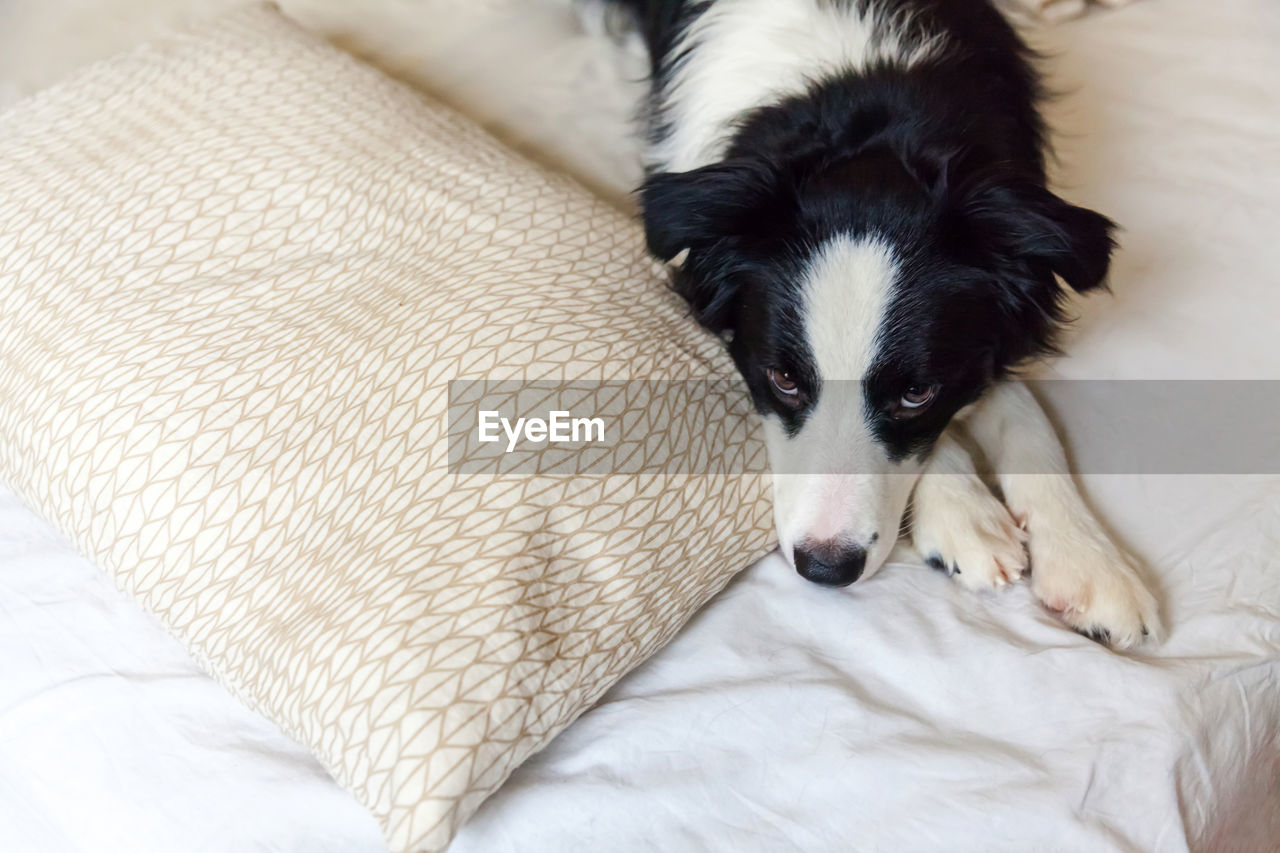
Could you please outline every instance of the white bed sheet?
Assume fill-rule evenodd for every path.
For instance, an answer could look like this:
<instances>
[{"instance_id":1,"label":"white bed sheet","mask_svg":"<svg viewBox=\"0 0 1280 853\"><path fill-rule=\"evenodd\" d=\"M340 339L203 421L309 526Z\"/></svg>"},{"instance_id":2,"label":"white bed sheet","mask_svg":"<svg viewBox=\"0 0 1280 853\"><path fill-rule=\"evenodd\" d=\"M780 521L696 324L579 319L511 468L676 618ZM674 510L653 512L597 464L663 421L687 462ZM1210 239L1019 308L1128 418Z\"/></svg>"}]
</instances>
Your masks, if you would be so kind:
<instances>
[{"instance_id":1,"label":"white bed sheet","mask_svg":"<svg viewBox=\"0 0 1280 853\"><path fill-rule=\"evenodd\" d=\"M865 584L838 593L804 584L775 555L747 571L673 642L515 775L460 834L455 853L628 850L1276 850L1280 839L1280 477L1148 476L1083 477L1093 504L1157 575L1170 637L1160 646L1121 657L1063 629L1021 589L978 598L915 564L892 565ZM1071 91L1054 105L1065 192L1114 216L1127 227L1110 297L1090 299L1058 375L1070 377L1280 379L1280 215L1272 201L1280 191L1280 5L1270 0L1149 0L1040 34L1055 52L1055 82ZM382 850L373 822L295 745L200 674L175 642L8 494L0 491L0 851ZM636 173L625 121L629 91L600 43L577 34L562 0L356 4L285 0L285 9L485 119L509 139L621 200ZM0 0L0 98L49 82L74 61L95 58L209 0L76 0L78 31L93 31L93 15L129 8L134 24L71 40L60 65L34 44L68 30L33 0Z\"/></svg>"}]
</instances>

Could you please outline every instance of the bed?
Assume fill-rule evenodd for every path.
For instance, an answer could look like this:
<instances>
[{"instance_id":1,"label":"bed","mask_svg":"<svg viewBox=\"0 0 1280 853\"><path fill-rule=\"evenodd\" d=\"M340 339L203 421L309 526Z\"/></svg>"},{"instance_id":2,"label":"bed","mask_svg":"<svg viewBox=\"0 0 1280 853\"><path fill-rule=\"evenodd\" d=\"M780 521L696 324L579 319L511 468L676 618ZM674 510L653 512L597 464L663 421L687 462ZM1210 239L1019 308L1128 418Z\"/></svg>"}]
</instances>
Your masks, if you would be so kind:
<instances>
[{"instance_id":1,"label":"bed","mask_svg":"<svg viewBox=\"0 0 1280 853\"><path fill-rule=\"evenodd\" d=\"M457 837L453 851L733 850L975 850L1266 851L1280 847L1280 481L1274 460L1259 460L1258 474L1089 473L1080 479L1093 505L1156 577L1169 637L1162 643L1122 657L1064 629L1021 588L975 598L905 553L867 584L836 593L802 583L776 554L749 568L672 642L518 772ZM1280 8L1267 1L1147 0L1032 34L1052 54L1058 183L1069 198L1105 211L1126 226L1111 295L1083 301L1067 357L1045 372L1064 379L1279 379L1280 210ZM0 849L29 851L384 851L374 820L298 746L203 675L177 642L0 486ZM298 0L284 9L352 50L475 115L513 144L625 206L638 171L628 116L637 87L635 62L580 30L565 0L383 2L360 4ZM58 4L0 0L0 106L87 62L224 3L213 0L87 0ZM1098 432L1060 411L1069 445L1081 457Z\"/></svg>"}]
</instances>

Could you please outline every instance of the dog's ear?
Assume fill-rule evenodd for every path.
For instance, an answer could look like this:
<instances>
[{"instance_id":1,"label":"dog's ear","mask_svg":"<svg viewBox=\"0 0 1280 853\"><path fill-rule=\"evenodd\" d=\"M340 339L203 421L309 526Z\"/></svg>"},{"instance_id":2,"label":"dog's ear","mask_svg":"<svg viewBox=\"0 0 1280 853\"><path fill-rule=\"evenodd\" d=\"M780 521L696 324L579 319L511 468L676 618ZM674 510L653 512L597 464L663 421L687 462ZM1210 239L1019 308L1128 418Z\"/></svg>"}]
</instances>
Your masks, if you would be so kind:
<instances>
[{"instance_id":1,"label":"dog's ear","mask_svg":"<svg viewBox=\"0 0 1280 853\"><path fill-rule=\"evenodd\" d=\"M1098 213L1069 204L1032 179L1004 174L987 174L947 189L944 237L956 255L991 273L994 299L999 313L991 325L998 372L1038 353L1054 352L1054 339L1063 315L1064 288L1058 283L1059 278L1076 291L1088 291L1104 284L1114 246L1112 222Z\"/></svg>"},{"instance_id":2,"label":"dog's ear","mask_svg":"<svg viewBox=\"0 0 1280 853\"><path fill-rule=\"evenodd\" d=\"M757 247L769 238L769 230L785 200L774 168L761 161L741 157L682 173L651 174L639 190L648 247L655 257L670 262L684 254L673 276L673 287L686 299L700 324L720 334L735 328L740 282L747 247Z\"/></svg>"},{"instance_id":3,"label":"dog's ear","mask_svg":"<svg viewBox=\"0 0 1280 853\"><path fill-rule=\"evenodd\" d=\"M759 212L776 192L777 182L773 170L766 163L741 157L686 172L652 174L646 179L639 192L649 250L658 258L668 262L685 250L695 253L700 249L727 238L748 236L758 225Z\"/></svg>"},{"instance_id":4,"label":"dog's ear","mask_svg":"<svg viewBox=\"0 0 1280 853\"><path fill-rule=\"evenodd\" d=\"M1055 274L1079 293L1100 287L1105 281L1115 243L1113 222L1096 212L1070 204L1037 183L1026 178L979 180L960 192L958 202L963 238L974 241L974 246L1002 267L1015 270L1050 285Z\"/></svg>"}]
</instances>

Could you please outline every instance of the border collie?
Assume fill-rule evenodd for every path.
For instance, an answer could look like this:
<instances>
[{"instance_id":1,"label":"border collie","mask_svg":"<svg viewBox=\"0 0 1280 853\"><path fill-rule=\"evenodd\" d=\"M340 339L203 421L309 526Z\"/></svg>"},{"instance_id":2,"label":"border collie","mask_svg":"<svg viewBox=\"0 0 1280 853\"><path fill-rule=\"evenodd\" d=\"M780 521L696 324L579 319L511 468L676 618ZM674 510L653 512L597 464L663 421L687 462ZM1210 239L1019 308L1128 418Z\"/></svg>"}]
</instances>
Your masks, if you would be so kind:
<instances>
[{"instance_id":1,"label":"border collie","mask_svg":"<svg viewBox=\"0 0 1280 853\"><path fill-rule=\"evenodd\" d=\"M891 552L910 498L912 543L929 564L976 591L1004 586L1034 566L1030 584L1038 598L1076 630L1120 648L1158 630L1155 602L1127 557L1109 538L1076 491L1051 425L1026 388L1007 380L1021 363L1051 351L1067 285L1080 293L1103 285L1113 247L1113 224L1100 214L1068 203L1046 189L1044 126L1036 106L1041 92L1028 49L988 0L603 0L606 14L626 16L647 47L651 73L645 181L639 193L650 251L673 266L674 285L704 326L723 336L766 424L781 549L803 578L841 586L872 576ZM956 431L963 426L997 471L1003 502L985 486Z\"/></svg>"}]
</instances>

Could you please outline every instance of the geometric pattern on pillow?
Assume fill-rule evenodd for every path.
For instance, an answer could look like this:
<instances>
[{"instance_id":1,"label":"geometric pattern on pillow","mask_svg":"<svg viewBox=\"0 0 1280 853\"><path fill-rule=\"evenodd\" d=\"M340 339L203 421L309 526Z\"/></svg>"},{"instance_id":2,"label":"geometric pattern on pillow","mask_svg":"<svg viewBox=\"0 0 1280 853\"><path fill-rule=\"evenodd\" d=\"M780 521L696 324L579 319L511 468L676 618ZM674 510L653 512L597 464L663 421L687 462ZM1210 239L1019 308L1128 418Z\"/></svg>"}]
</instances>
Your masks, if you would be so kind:
<instances>
[{"instance_id":1,"label":"geometric pattern on pillow","mask_svg":"<svg viewBox=\"0 0 1280 853\"><path fill-rule=\"evenodd\" d=\"M0 476L71 536L81 550L166 623L210 673L308 747L378 817L394 850L443 850L460 823L522 762L670 637L730 576L772 547L768 480L766 466L747 398L719 341L697 328L646 253L636 223L575 185L512 154L475 126L302 32L267 6L253 6L197 31L93 67L0 119ZM728 425L725 475L673 473L672 459L639 473L567 477L453 473L446 464L448 380L455 379L724 379L703 406Z\"/></svg>"}]
</instances>

